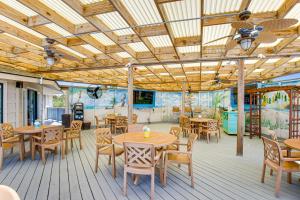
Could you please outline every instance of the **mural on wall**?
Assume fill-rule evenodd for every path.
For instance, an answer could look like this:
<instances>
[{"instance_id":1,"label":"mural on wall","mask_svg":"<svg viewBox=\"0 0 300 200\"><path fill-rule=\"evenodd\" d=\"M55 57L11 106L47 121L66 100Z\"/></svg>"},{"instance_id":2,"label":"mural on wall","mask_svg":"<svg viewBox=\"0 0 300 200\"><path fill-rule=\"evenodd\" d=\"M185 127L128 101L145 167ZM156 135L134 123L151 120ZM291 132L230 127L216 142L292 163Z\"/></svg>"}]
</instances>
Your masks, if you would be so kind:
<instances>
[{"instance_id":1,"label":"mural on wall","mask_svg":"<svg viewBox=\"0 0 300 200\"><path fill-rule=\"evenodd\" d=\"M262 133L267 134L268 134L268 130L274 130L276 133L278 137L288 138L288 131L289 125L288 127L289 117L289 98L287 93L283 91L274 91L276 92L271 92L265 93L262 97L262 119L261 123L262 127Z\"/></svg>"}]
</instances>

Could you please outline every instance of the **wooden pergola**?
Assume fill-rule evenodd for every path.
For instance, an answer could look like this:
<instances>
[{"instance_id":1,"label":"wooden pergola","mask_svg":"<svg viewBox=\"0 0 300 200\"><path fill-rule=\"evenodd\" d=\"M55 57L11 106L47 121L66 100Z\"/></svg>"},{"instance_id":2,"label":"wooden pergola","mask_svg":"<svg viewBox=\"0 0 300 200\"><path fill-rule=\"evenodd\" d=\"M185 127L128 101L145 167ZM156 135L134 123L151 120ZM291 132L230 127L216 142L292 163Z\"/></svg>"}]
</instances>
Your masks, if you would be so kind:
<instances>
[{"instance_id":1,"label":"wooden pergola","mask_svg":"<svg viewBox=\"0 0 300 200\"><path fill-rule=\"evenodd\" d=\"M0 4L0 67L15 73L27 72L50 79L108 85L127 86L128 74L126 65L130 62L133 67L133 84L139 88L166 91L182 91L181 83L186 82L189 89L193 91L222 89L236 85L238 78L237 74L238 64L232 60L239 60L238 56L243 56L246 82L260 81L283 75L300 71L300 56L295 57L295 53L299 52L299 28L298 24L286 30L276 31L277 41L271 44L255 43L246 53L238 46L231 50L227 51L226 46L233 38L229 38L208 44L204 44L225 35L233 34L237 31L231 27L230 23L238 20L238 13L246 8L253 13L248 21L256 23L270 19L293 18L300 19L298 14L299 0L147 0L1 0ZM47 37L55 39L57 43L55 47L63 57L54 66L48 67L45 63L43 46ZM227 81L217 85L212 82L217 76Z\"/></svg>"},{"instance_id":2,"label":"wooden pergola","mask_svg":"<svg viewBox=\"0 0 300 200\"><path fill-rule=\"evenodd\" d=\"M268 92L280 91L284 91L288 94L289 100L289 138L299 138L300 134L300 86L274 86L272 87L260 88L247 90L246 92L250 94L250 137L251 139L254 135L255 136L261 137L261 107L263 93L264 94Z\"/></svg>"}]
</instances>

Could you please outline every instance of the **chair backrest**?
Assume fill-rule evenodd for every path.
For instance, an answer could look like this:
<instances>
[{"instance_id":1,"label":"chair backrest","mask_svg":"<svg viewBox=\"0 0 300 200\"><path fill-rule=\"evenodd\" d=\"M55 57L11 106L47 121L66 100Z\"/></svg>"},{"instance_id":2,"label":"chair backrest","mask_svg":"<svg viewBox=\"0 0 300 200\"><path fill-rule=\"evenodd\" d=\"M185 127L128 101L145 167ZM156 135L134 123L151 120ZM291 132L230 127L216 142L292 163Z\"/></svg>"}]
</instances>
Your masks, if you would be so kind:
<instances>
[{"instance_id":1,"label":"chair backrest","mask_svg":"<svg viewBox=\"0 0 300 200\"><path fill-rule=\"evenodd\" d=\"M143 125L141 124L130 124L132 125L128 125L128 133L133 132L143 132Z\"/></svg>"},{"instance_id":2,"label":"chair backrest","mask_svg":"<svg viewBox=\"0 0 300 200\"><path fill-rule=\"evenodd\" d=\"M1 199L6 200L20 200L20 198L15 190L9 187L4 185L0 185L0 199L3 200Z\"/></svg>"},{"instance_id":3,"label":"chair backrest","mask_svg":"<svg viewBox=\"0 0 300 200\"><path fill-rule=\"evenodd\" d=\"M69 128L73 131L80 131L82 127L82 124L83 122L79 120L74 120L71 122L71 127Z\"/></svg>"},{"instance_id":4,"label":"chair backrest","mask_svg":"<svg viewBox=\"0 0 300 200\"><path fill-rule=\"evenodd\" d=\"M192 108L190 107L185 107L184 110L184 112L188 112L188 113L192 112Z\"/></svg>"},{"instance_id":5,"label":"chair backrest","mask_svg":"<svg viewBox=\"0 0 300 200\"><path fill-rule=\"evenodd\" d=\"M279 143L276 141L269 139L265 137L262 137L262 138L264 145L264 160L272 163L276 165L280 166L282 158L282 155Z\"/></svg>"},{"instance_id":6,"label":"chair backrest","mask_svg":"<svg viewBox=\"0 0 300 200\"><path fill-rule=\"evenodd\" d=\"M198 106L197 105L194 109L195 114L196 113L200 113L201 112L201 108Z\"/></svg>"},{"instance_id":7,"label":"chair backrest","mask_svg":"<svg viewBox=\"0 0 300 200\"><path fill-rule=\"evenodd\" d=\"M96 144L103 145L103 146L108 144L112 144L112 136L110 128L98 128L95 130L96 140Z\"/></svg>"},{"instance_id":8,"label":"chair backrest","mask_svg":"<svg viewBox=\"0 0 300 200\"><path fill-rule=\"evenodd\" d=\"M155 150L154 146L150 144L132 143L124 142L125 158L125 165L129 167L140 168L146 168L153 167L155 163L154 156L155 158Z\"/></svg>"},{"instance_id":9,"label":"chair backrest","mask_svg":"<svg viewBox=\"0 0 300 200\"><path fill-rule=\"evenodd\" d=\"M219 125L218 126L218 121L216 120L211 120L207 122L207 129L205 130L210 131L218 131Z\"/></svg>"},{"instance_id":10,"label":"chair backrest","mask_svg":"<svg viewBox=\"0 0 300 200\"><path fill-rule=\"evenodd\" d=\"M133 114L132 117L132 123L134 124L138 123L137 122L138 117L137 114Z\"/></svg>"},{"instance_id":11,"label":"chair backrest","mask_svg":"<svg viewBox=\"0 0 300 200\"><path fill-rule=\"evenodd\" d=\"M180 112L180 108L176 106L173 106L172 111L173 112L179 113Z\"/></svg>"},{"instance_id":12,"label":"chair backrest","mask_svg":"<svg viewBox=\"0 0 300 200\"><path fill-rule=\"evenodd\" d=\"M2 139L6 139L10 137L14 136L14 129L12 125L13 124L8 123L5 123L1 124L0 132L1 136Z\"/></svg>"},{"instance_id":13,"label":"chair backrest","mask_svg":"<svg viewBox=\"0 0 300 200\"><path fill-rule=\"evenodd\" d=\"M117 116L113 113L110 113L105 116L109 117L113 117Z\"/></svg>"},{"instance_id":14,"label":"chair backrest","mask_svg":"<svg viewBox=\"0 0 300 200\"><path fill-rule=\"evenodd\" d=\"M99 127L99 123L100 123L99 117L95 115L94 118L95 116L96 127Z\"/></svg>"},{"instance_id":15,"label":"chair backrest","mask_svg":"<svg viewBox=\"0 0 300 200\"><path fill-rule=\"evenodd\" d=\"M190 119L186 116L184 116L183 121L183 127L186 128L190 128L191 122L190 124Z\"/></svg>"},{"instance_id":16,"label":"chair backrest","mask_svg":"<svg viewBox=\"0 0 300 200\"><path fill-rule=\"evenodd\" d=\"M127 124L127 117L125 116L117 116L116 119L116 126L127 126L128 122Z\"/></svg>"},{"instance_id":17,"label":"chair backrest","mask_svg":"<svg viewBox=\"0 0 300 200\"><path fill-rule=\"evenodd\" d=\"M190 133L188 138L187 147L187 151L192 152L193 148L193 145L196 140L198 136L198 135L194 133Z\"/></svg>"},{"instance_id":18,"label":"chair backrest","mask_svg":"<svg viewBox=\"0 0 300 200\"><path fill-rule=\"evenodd\" d=\"M272 130L270 130L268 131L272 139L273 140L278 142L278 138L276 132Z\"/></svg>"},{"instance_id":19,"label":"chair backrest","mask_svg":"<svg viewBox=\"0 0 300 200\"><path fill-rule=\"evenodd\" d=\"M62 137L63 130L63 126L55 126L51 127L43 128L43 131L41 135L41 142L42 144L47 143L57 143L61 141Z\"/></svg>"},{"instance_id":20,"label":"chair backrest","mask_svg":"<svg viewBox=\"0 0 300 200\"><path fill-rule=\"evenodd\" d=\"M179 127L171 127L169 133L177 137L177 139L179 139L181 131L181 128Z\"/></svg>"}]
</instances>

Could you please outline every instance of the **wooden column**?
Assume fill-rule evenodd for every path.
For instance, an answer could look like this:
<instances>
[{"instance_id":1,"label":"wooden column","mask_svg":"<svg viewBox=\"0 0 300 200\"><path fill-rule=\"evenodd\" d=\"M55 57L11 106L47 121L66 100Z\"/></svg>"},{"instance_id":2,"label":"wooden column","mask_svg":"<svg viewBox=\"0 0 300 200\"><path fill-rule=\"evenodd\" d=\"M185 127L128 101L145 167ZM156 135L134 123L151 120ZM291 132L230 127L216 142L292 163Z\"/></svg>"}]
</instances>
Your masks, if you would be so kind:
<instances>
[{"instance_id":1,"label":"wooden column","mask_svg":"<svg viewBox=\"0 0 300 200\"><path fill-rule=\"evenodd\" d=\"M245 123L244 104L244 60L238 60L237 64L238 66L238 108L238 117L237 144L237 154L238 156L242 156L243 154L243 137L245 130Z\"/></svg>"},{"instance_id":2,"label":"wooden column","mask_svg":"<svg viewBox=\"0 0 300 200\"><path fill-rule=\"evenodd\" d=\"M185 114L184 110L185 106L185 101L186 87L186 82L182 82L182 93L181 108L181 115L184 115Z\"/></svg>"},{"instance_id":3,"label":"wooden column","mask_svg":"<svg viewBox=\"0 0 300 200\"><path fill-rule=\"evenodd\" d=\"M133 67L130 62L129 64L126 65L127 68L128 66L128 124L132 124L133 105Z\"/></svg>"}]
</instances>

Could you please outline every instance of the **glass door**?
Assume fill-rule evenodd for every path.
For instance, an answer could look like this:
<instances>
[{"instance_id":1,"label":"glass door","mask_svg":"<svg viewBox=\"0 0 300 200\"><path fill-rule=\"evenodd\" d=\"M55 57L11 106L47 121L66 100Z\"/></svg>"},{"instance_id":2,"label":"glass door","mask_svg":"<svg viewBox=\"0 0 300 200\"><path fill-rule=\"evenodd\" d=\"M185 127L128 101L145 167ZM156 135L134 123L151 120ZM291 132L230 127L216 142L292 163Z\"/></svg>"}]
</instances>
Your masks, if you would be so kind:
<instances>
[{"instance_id":1,"label":"glass door","mask_svg":"<svg viewBox=\"0 0 300 200\"><path fill-rule=\"evenodd\" d=\"M0 123L3 123L3 85L4 84L0 83Z\"/></svg>"},{"instance_id":2,"label":"glass door","mask_svg":"<svg viewBox=\"0 0 300 200\"><path fill-rule=\"evenodd\" d=\"M37 92L33 90L28 89L27 92L27 124L29 125L33 125L35 120L36 120L38 115L37 110Z\"/></svg>"}]
</instances>

